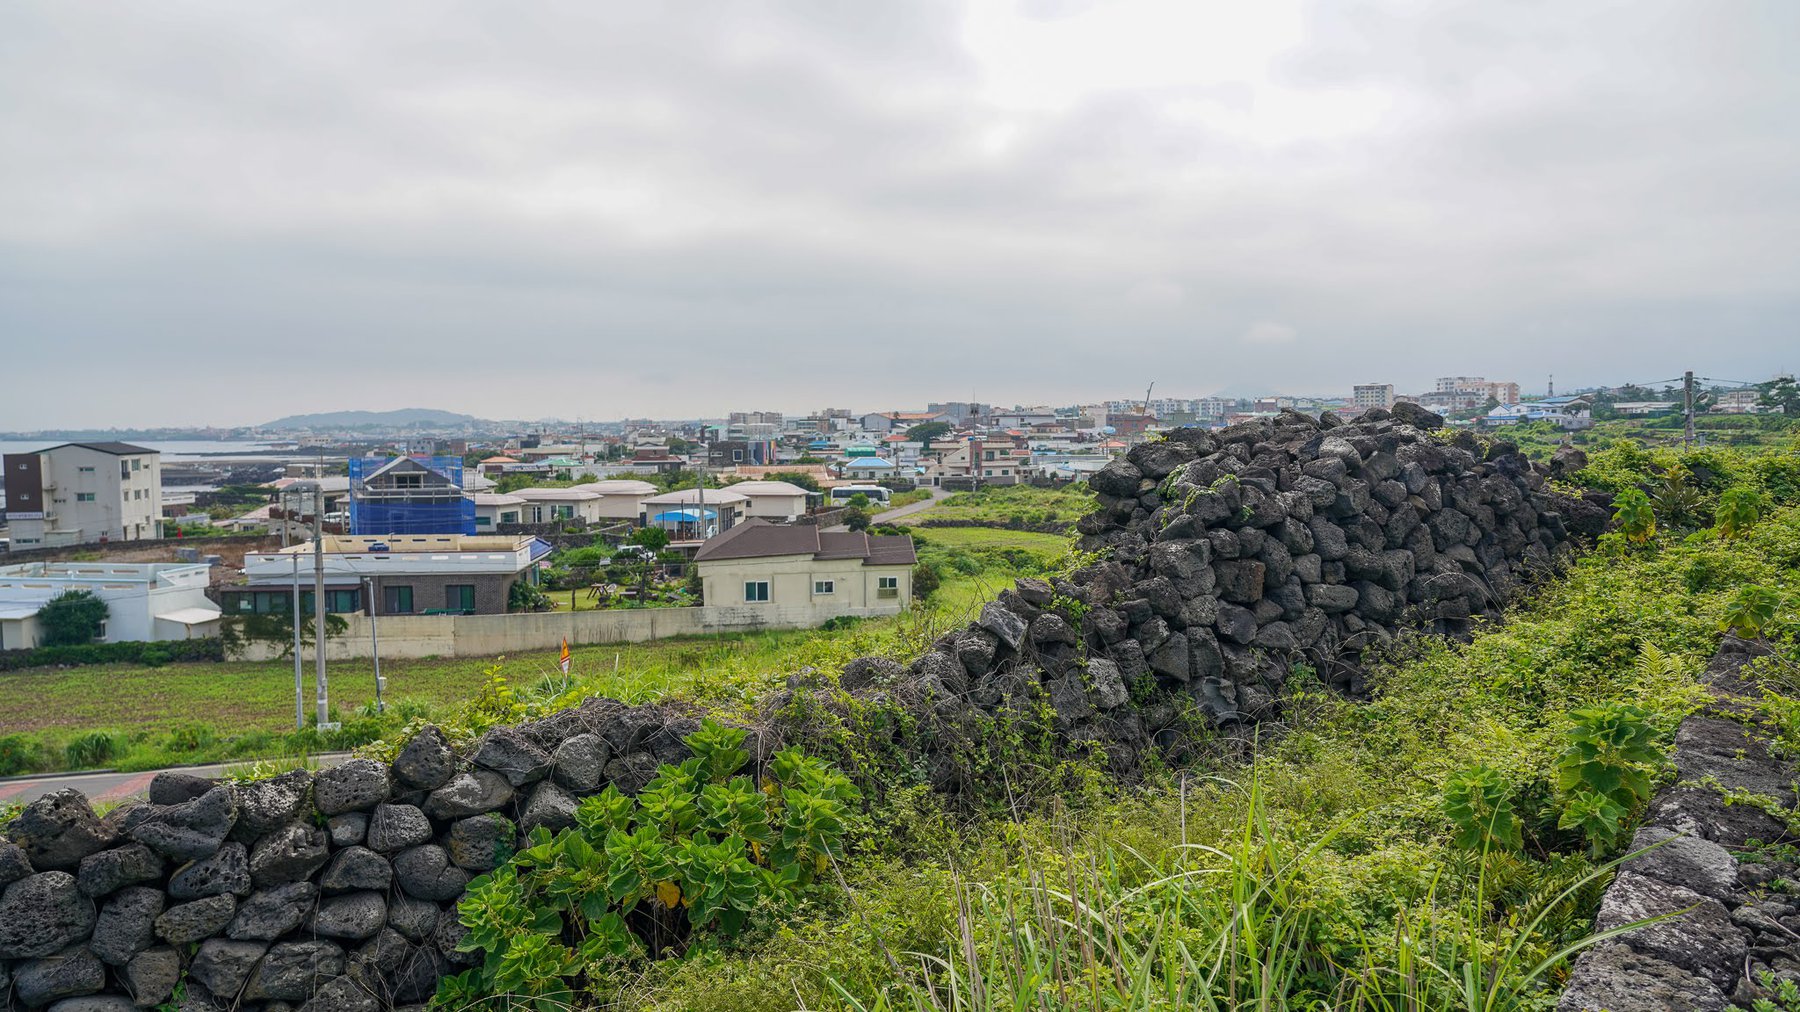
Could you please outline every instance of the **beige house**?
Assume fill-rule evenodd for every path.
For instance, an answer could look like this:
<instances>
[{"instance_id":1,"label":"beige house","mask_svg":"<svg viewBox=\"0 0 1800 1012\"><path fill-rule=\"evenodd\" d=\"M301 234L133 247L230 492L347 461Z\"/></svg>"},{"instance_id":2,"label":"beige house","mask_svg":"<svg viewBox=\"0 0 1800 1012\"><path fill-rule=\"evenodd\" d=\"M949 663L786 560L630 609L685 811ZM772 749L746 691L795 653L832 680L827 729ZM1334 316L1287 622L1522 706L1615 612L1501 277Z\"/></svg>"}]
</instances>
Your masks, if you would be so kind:
<instances>
[{"instance_id":1,"label":"beige house","mask_svg":"<svg viewBox=\"0 0 1800 1012\"><path fill-rule=\"evenodd\" d=\"M912 571L917 559L909 536L872 536L859 532L821 532L815 524L773 524L761 519L751 519L709 540L694 557L704 586L704 609L723 620L736 618L746 622L758 614L769 620L814 625L839 616L871 616L897 614L909 607L912 593Z\"/></svg>"},{"instance_id":2,"label":"beige house","mask_svg":"<svg viewBox=\"0 0 1800 1012\"><path fill-rule=\"evenodd\" d=\"M658 487L648 482L632 479L604 479L572 486L576 490L598 493L602 497L597 509L599 516L609 520L621 520L639 523L644 513L644 501L658 494Z\"/></svg>"},{"instance_id":3,"label":"beige house","mask_svg":"<svg viewBox=\"0 0 1800 1012\"><path fill-rule=\"evenodd\" d=\"M523 500L520 510L523 523L539 524L567 520L578 520L592 523L601 520L600 506L604 497L596 492L571 487L563 488L526 488L513 491L510 495Z\"/></svg>"},{"instance_id":4,"label":"beige house","mask_svg":"<svg viewBox=\"0 0 1800 1012\"><path fill-rule=\"evenodd\" d=\"M730 491L747 496L749 500L745 512L747 517L767 519L773 521L794 521L807 514L808 490L784 481L755 480L735 483L727 487Z\"/></svg>"}]
</instances>

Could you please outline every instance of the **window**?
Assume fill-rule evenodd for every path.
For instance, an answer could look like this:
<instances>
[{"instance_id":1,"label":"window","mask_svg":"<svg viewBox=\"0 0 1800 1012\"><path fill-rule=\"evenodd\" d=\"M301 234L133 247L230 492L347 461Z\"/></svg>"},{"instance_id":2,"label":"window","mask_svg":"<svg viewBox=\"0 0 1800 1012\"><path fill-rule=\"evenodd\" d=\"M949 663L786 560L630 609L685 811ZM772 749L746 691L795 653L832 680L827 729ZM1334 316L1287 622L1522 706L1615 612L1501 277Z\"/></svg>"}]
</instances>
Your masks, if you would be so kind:
<instances>
[{"instance_id":1,"label":"window","mask_svg":"<svg viewBox=\"0 0 1800 1012\"><path fill-rule=\"evenodd\" d=\"M766 602L770 600L770 584L766 581L751 581L744 584L744 598L747 603Z\"/></svg>"},{"instance_id":2,"label":"window","mask_svg":"<svg viewBox=\"0 0 1800 1012\"><path fill-rule=\"evenodd\" d=\"M403 489L419 489L424 487L424 475L416 473L396 474L391 476L393 487Z\"/></svg>"},{"instance_id":3,"label":"window","mask_svg":"<svg viewBox=\"0 0 1800 1012\"><path fill-rule=\"evenodd\" d=\"M518 524L520 515L518 511L505 511L500 514L499 522L503 524Z\"/></svg>"},{"instance_id":4,"label":"window","mask_svg":"<svg viewBox=\"0 0 1800 1012\"><path fill-rule=\"evenodd\" d=\"M291 601L289 593L285 591L248 591L235 594L234 606L236 610L243 613L266 614L291 614Z\"/></svg>"},{"instance_id":5,"label":"window","mask_svg":"<svg viewBox=\"0 0 1800 1012\"><path fill-rule=\"evenodd\" d=\"M445 609L454 611L473 612L475 608L475 585L449 585L445 587L446 594Z\"/></svg>"},{"instance_id":6,"label":"window","mask_svg":"<svg viewBox=\"0 0 1800 1012\"><path fill-rule=\"evenodd\" d=\"M815 595L830 595L834 593L834 581L828 580L815 580L813 591Z\"/></svg>"},{"instance_id":7,"label":"window","mask_svg":"<svg viewBox=\"0 0 1800 1012\"><path fill-rule=\"evenodd\" d=\"M130 469L128 465L124 460L120 462L121 479L128 479L130 475Z\"/></svg>"},{"instance_id":8,"label":"window","mask_svg":"<svg viewBox=\"0 0 1800 1012\"><path fill-rule=\"evenodd\" d=\"M140 470L141 466L141 460L137 458L132 458L130 461L130 469L134 472Z\"/></svg>"},{"instance_id":9,"label":"window","mask_svg":"<svg viewBox=\"0 0 1800 1012\"><path fill-rule=\"evenodd\" d=\"M95 472L95 467L91 466L79 466L77 469L79 473L85 473L90 474Z\"/></svg>"},{"instance_id":10,"label":"window","mask_svg":"<svg viewBox=\"0 0 1800 1012\"><path fill-rule=\"evenodd\" d=\"M743 460L743 451L740 449L733 449L732 456L733 461L740 462Z\"/></svg>"},{"instance_id":11,"label":"window","mask_svg":"<svg viewBox=\"0 0 1800 1012\"><path fill-rule=\"evenodd\" d=\"M76 502L92 502L96 501L96 494L90 492L86 493L78 492L76 495Z\"/></svg>"},{"instance_id":12,"label":"window","mask_svg":"<svg viewBox=\"0 0 1800 1012\"><path fill-rule=\"evenodd\" d=\"M898 597L898 576L884 576L877 579L878 598L890 599Z\"/></svg>"},{"instance_id":13,"label":"window","mask_svg":"<svg viewBox=\"0 0 1800 1012\"><path fill-rule=\"evenodd\" d=\"M484 516L477 516L475 521L477 526L492 526L493 522L492 518Z\"/></svg>"},{"instance_id":14,"label":"window","mask_svg":"<svg viewBox=\"0 0 1800 1012\"><path fill-rule=\"evenodd\" d=\"M569 505L552 506L552 519L569 519L573 517L574 513L574 508Z\"/></svg>"},{"instance_id":15,"label":"window","mask_svg":"<svg viewBox=\"0 0 1800 1012\"><path fill-rule=\"evenodd\" d=\"M391 614L396 613L410 613L414 611L413 600L413 588L408 585L391 585L383 587L383 602L385 611Z\"/></svg>"},{"instance_id":16,"label":"window","mask_svg":"<svg viewBox=\"0 0 1800 1012\"><path fill-rule=\"evenodd\" d=\"M359 593L355 590L329 590L326 594L327 611L334 613L346 613L360 610Z\"/></svg>"}]
</instances>

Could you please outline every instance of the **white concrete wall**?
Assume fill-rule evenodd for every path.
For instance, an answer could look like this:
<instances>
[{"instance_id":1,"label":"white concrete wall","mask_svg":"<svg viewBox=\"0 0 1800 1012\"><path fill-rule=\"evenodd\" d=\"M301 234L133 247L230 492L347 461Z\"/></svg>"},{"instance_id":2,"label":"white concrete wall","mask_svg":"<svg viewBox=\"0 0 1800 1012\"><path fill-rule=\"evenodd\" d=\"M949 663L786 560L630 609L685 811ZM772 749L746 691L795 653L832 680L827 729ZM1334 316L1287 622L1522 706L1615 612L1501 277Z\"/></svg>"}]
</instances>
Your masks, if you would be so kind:
<instances>
[{"instance_id":1,"label":"white concrete wall","mask_svg":"<svg viewBox=\"0 0 1800 1012\"><path fill-rule=\"evenodd\" d=\"M808 609L707 607L701 608L664 608L462 616L396 616L377 619L382 658L485 657L527 650L556 649L565 637L571 645L629 643L686 635L816 627L822 621ZM367 616L343 615L349 625L343 635L327 642L327 659L367 659L371 654L371 639ZM280 656L280 648L253 643L245 659L265 660ZM305 627L304 658L313 657L311 623ZM859 614L869 618L883 612L856 610L837 614Z\"/></svg>"}]
</instances>

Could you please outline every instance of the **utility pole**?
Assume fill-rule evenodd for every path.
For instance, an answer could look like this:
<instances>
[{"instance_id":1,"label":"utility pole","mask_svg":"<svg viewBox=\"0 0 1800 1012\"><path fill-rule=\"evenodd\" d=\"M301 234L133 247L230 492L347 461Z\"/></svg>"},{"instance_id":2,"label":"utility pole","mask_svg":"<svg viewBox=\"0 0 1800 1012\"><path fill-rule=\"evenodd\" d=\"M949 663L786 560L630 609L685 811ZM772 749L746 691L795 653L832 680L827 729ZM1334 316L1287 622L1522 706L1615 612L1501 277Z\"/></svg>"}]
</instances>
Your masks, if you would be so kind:
<instances>
[{"instance_id":1,"label":"utility pole","mask_svg":"<svg viewBox=\"0 0 1800 1012\"><path fill-rule=\"evenodd\" d=\"M1690 369L1684 373L1683 382L1684 410L1684 447L1691 447L1695 440L1694 405L1694 373Z\"/></svg>"},{"instance_id":2,"label":"utility pole","mask_svg":"<svg viewBox=\"0 0 1800 1012\"><path fill-rule=\"evenodd\" d=\"M1147 421L1149 414L1148 410L1151 394L1154 388L1154 381L1152 381L1147 388L1144 400L1142 412Z\"/></svg>"},{"instance_id":3,"label":"utility pole","mask_svg":"<svg viewBox=\"0 0 1800 1012\"><path fill-rule=\"evenodd\" d=\"M314 573L315 661L316 723L321 729L329 722L328 687L326 665L325 569L324 565L322 519L324 494L322 484L314 489Z\"/></svg>"},{"instance_id":4,"label":"utility pole","mask_svg":"<svg viewBox=\"0 0 1800 1012\"><path fill-rule=\"evenodd\" d=\"M299 594L299 562L300 552L296 545L290 554L292 574L291 599L293 624L293 655L296 704L296 730L304 730L303 687L303 666L301 648L301 614ZM282 499L283 511L282 523L284 552L288 550L286 532L291 519L291 510L288 506L288 498L284 492Z\"/></svg>"},{"instance_id":5,"label":"utility pole","mask_svg":"<svg viewBox=\"0 0 1800 1012\"><path fill-rule=\"evenodd\" d=\"M368 580L368 612L370 621L375 683L377 714L385 713L383 694L385 682L380 670L379 645L377 623L376 577L370 576Z\"/></svg>"}]
</instances>

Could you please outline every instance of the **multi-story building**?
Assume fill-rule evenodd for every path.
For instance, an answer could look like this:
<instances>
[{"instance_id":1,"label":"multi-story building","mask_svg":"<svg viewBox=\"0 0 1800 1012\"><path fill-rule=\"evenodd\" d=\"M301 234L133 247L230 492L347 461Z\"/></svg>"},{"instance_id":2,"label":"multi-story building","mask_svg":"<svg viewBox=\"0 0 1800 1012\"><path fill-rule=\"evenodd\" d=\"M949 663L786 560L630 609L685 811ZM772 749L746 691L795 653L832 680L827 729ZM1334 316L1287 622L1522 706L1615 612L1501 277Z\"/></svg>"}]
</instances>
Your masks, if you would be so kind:
<instances>
[{"instance_id":1,"label":"multi-story building","mask_svg":"<svg viewBox=\"0 0 1800 1012\"><path fill-rule=\"evenodd\" d=\"M3 461L12 549L22 549L158 537L162 509L160 452L123 442L65 443L32 453L5 455Z\"/></svg>"},{"instance_id":2,"label":"multi-story building","mask_svg":"<svg viewBox=\"0 0 1800 1012\"><path fill-rule=\"evenodd\" d=\"M1353 405L1359 409L1384 408L1392 408L1395 402L1394 386L1390 384L1356 384L1353 388Z\"/></svg>"},{"instance_id":3,"label":"multi-story building","mask_svg":"<svg viewBox=\"0 0 1800 1012\"><path fill-rule=\"evenodd\" d=\"M465 492L462 460L458 457L417 457L379 458L353 457L348 461L350 502L350 533L360 535L445 533L474 535L477 531L475 502Z\"/></svg>"},{"instance_id":4,"label":"multi-story building","mask_svg":"<svg viewBox=\"0 0 1800 1012\"><path fill-rule=\"evenodd\" d=\"M417 614L504 614L513 583L536 583L536 561L551 551L550 545L531 537L443 534L388 537L326 536L321 543L325 575L325 610L335 613L366 612L372 600L378 615ZM292 608L291 589L298 582L302 614L311 614L314 579L313 545L303 544L276 551L246 553L241 584L221 589L224 614L289 614Z\"/></svg>"}]
</instances>

